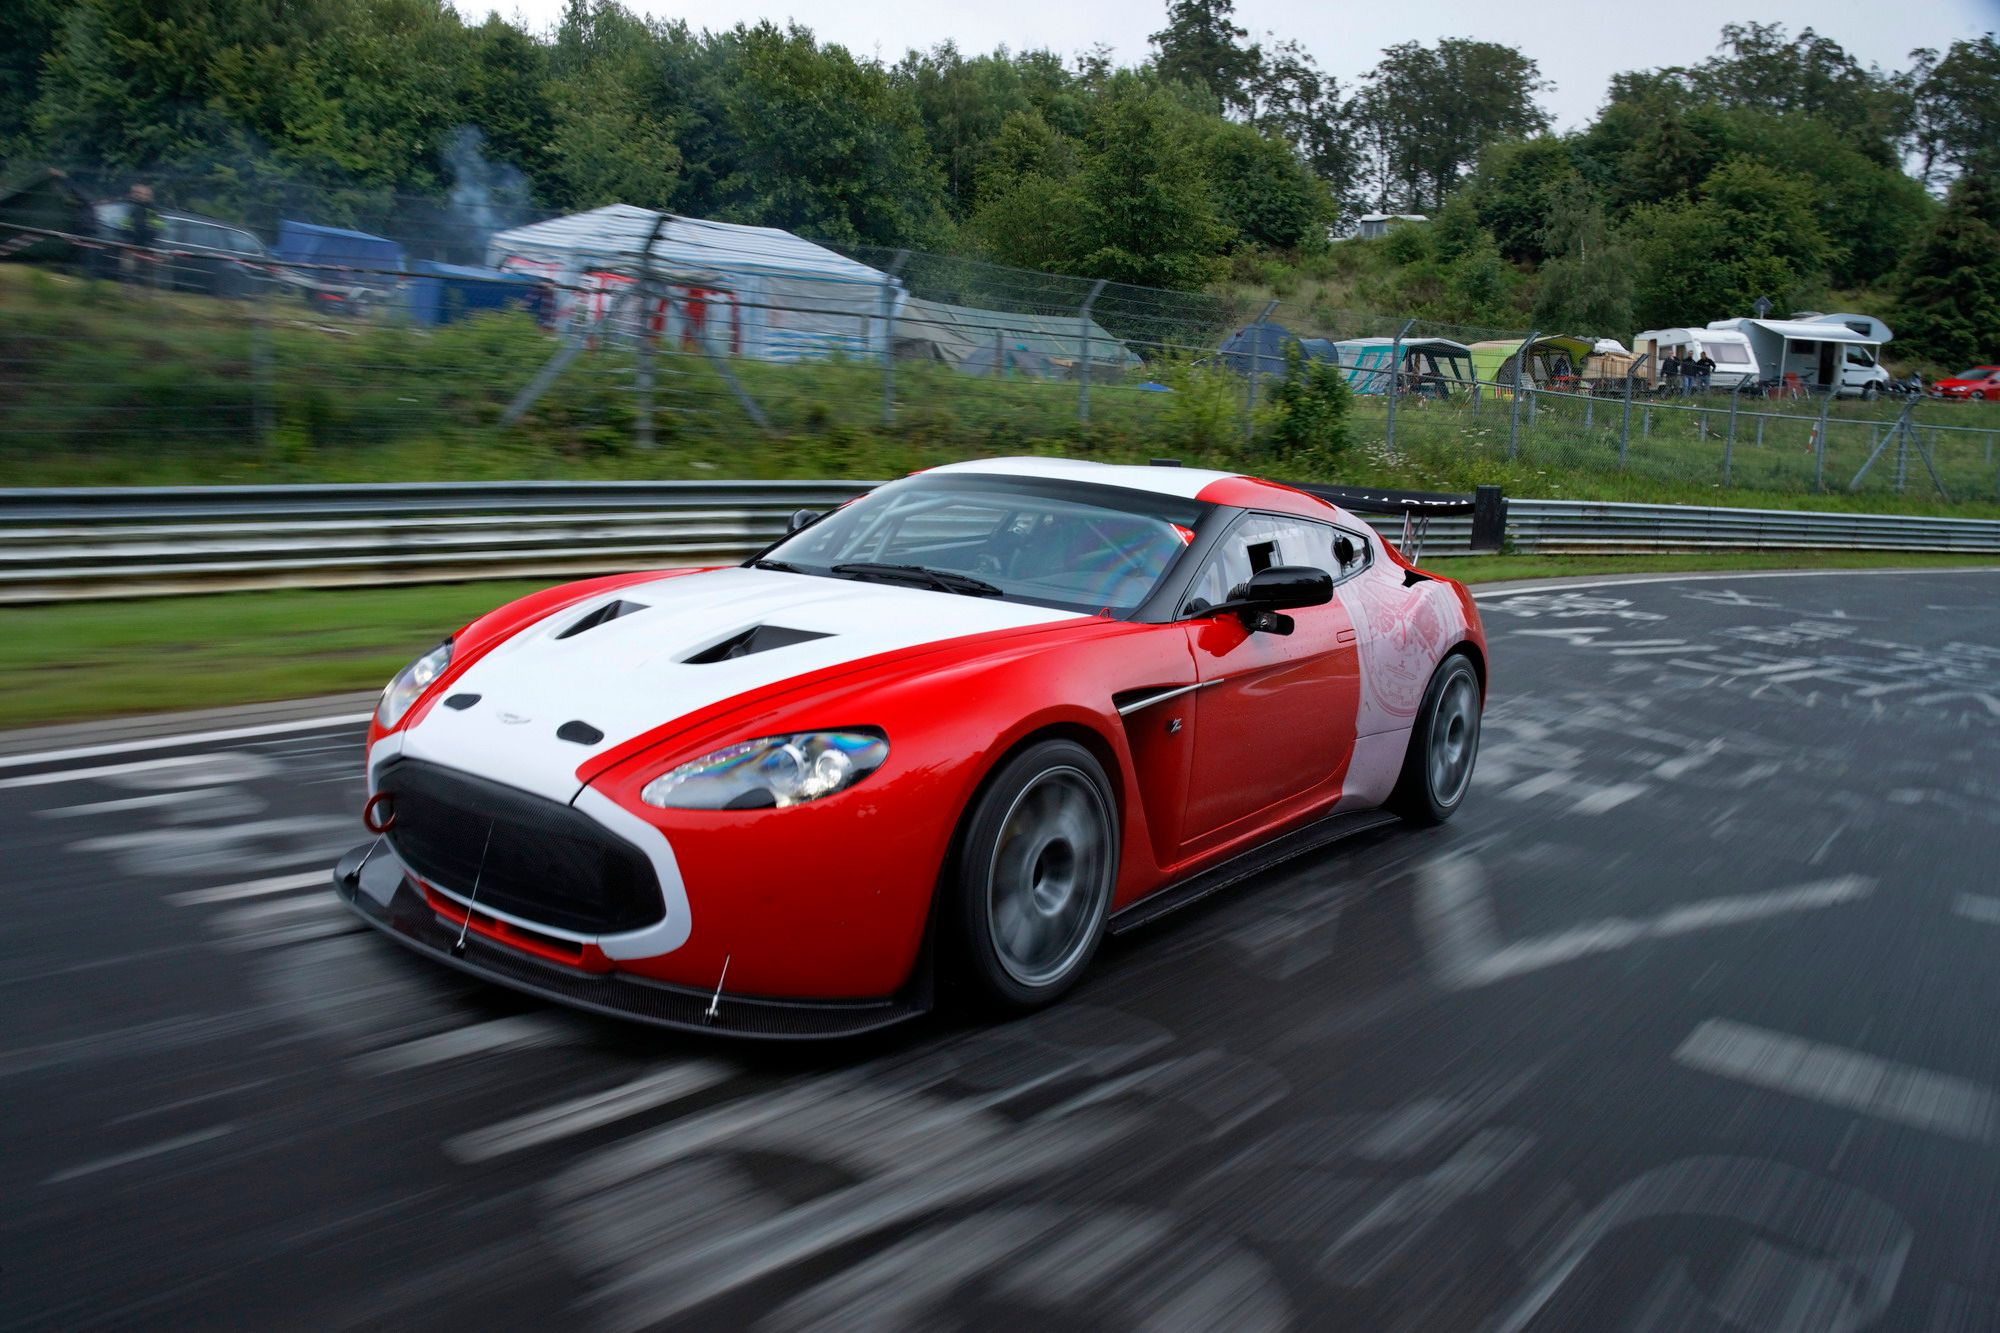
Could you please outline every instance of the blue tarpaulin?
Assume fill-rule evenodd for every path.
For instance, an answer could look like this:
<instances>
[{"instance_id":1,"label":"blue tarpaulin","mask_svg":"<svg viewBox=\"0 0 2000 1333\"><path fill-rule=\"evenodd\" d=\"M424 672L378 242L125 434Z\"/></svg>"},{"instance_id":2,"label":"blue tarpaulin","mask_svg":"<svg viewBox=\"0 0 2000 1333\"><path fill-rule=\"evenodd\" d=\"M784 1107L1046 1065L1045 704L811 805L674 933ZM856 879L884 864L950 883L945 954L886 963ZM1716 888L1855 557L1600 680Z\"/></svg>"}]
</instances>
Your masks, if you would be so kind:
<instances>
[{"instance_id":1,"label":"blue tarpaulin","mask_svg":"<svg viewBox=\"0 0 2000 1333\"><path fill-rule=\"evenodd\" d=\"M406 266L403 248L392 240L362 232L290 220L281 220L274 255L280 263L359 270L348 275L354 281L367 281L375 285L392 285ZM337 274L327 273L318 275L329 281L340 280Z\"/></svg>"},{"instance_id":2,"label":"blue tarpaulin","mask_svg":"<svg viewBox=\"0 0 2000 1333\"><path fill-rule=\"evenodd\" d=\"M448 323L479 311L526 306L532 302L538 281L532 277L481 267L460 266L427 261L415 261L410 267L415 276L408 280L404 292L410 316L415 323L434 325Z\"/></svg>"},{"instance_id":3,"label":"blue tarpaulin","mask_svg":"<svg viewBox=\"0 0 2000 1333\"><path fill-rule=\"evenodd\" d=\"M1308 359L1338 361L1330 340L1315 338L1299 339L1281 324L1266 322L1246 326L1233 332L1220 346L1219 353L1224 364L1239 373L1282 377L1285 373L1285 344L1297 340Z\"/></svg>"}]
</instances>

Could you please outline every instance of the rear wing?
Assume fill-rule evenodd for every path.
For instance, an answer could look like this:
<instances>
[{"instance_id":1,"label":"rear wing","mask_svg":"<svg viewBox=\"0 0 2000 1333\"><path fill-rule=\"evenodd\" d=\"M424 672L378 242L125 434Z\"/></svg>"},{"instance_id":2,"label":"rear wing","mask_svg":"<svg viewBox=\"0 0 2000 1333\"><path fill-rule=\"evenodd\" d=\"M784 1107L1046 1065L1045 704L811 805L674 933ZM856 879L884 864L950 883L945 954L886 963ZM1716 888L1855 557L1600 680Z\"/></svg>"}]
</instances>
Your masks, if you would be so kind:
<instances>
[{"instance_id":1,"label":"rear wing","mask_svg":"<svg viewBox=\"0 0 2000 1333\"><path fill-rule=\"evenodd\" d=\"M1412 562L1418 561L1431 517L1470 515L1472 519L1471 548L1474 552L1498 552L1504 543L1505 501L1499 486L1479 486L1471 495L1301 483L1295 488L1355 513L1404 516L1403 535L1398 545Z\"/></svg>"}]
</instances>

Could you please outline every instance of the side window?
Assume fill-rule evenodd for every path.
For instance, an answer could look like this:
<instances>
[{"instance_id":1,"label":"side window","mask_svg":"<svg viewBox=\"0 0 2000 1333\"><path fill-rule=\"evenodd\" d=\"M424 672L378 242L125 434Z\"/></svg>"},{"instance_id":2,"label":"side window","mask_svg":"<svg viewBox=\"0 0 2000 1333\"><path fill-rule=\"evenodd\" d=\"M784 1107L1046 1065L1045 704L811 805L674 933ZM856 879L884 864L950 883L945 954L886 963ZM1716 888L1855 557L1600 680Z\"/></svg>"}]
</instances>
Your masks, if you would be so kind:
<instances>
[{"instance_id":1,"label":"side window","mask_svg":"<svg viewBox=\"0 0 2000 1333\"><path fill-rule=\"evenodd\" d=\"M1252 513L1239 520L1205 562L1183 604L1183 615L1198 615L1208 607L1227 601L1232 590L1261 570L1281 565L1304 566L1325 570L1338 581L1366 567L1371 551L1365 539L1355 534L1347 537L1356 547L1355 559L1343 565L1335 551L1340 531L1329 525L1286 516Z\"/></svg>"},{"instance_id":2,"label":"side window","mask_svg":"<svg viewBox=\"0 0 2000 1333\"><path fill-rule=\"evenodd\" d=\"M1373 547L1365 534L1345 529L1335 529L1334 534L1335 567L1330 569L1337 582L1353 576L1368 568L1372 561ZM1344 537L1348 543L1349 558L1343 562L1339 559L1342 549L1339 540Z\"/></svg>"}]
</instances>

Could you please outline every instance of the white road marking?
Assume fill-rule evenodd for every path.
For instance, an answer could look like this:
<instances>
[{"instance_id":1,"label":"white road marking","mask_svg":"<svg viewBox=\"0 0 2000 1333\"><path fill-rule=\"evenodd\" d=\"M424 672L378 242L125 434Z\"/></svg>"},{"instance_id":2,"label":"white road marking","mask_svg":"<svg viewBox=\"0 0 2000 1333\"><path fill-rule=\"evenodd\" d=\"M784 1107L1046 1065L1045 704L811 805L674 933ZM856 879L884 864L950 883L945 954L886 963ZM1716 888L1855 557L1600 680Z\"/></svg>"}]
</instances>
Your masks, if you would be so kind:
<instances>
[{"instance_id":1,"label":"white road marking","mask_svg":"<svg viewBox=\"0 0 2000 1333\"><path fill-rule=\"evenodd\" d=\"M445 1153L463 1164L475 1164L565 1138L686 1098L735 1077L736 1069L713 1061L695 1061L659 1072L608 1090L564 1102L452 1138L445 1143Z\"/></svg>"},{"instance_id":2,"label":"white road marking","mask_svg":"<svg viewBox=\"0 0 2000 1333\"><path fill-rule=\"evenodd\" d=\"M356 1073L378 1075L397 1073L454 1059L504 1049L552 1044L563 1039L566 1031L549 1018L531 1015L516 1015L460 1027L355 1057L348 1065Z\"/></svg>"},{"instance_id":3,"label":"white road marking","mask_svg":"<svg viewBox=\"0 0 2000 1333\"><path fill-rule=\"evenodd\" d=\"M1677 1049L1674 1058L1690 1068L1882 1119L1974 1142L1989 1142L1996 1126L1996 1097L1988 1088L1958 1077L1886 1061L1872 1055L1722 1019L1704 1021Z\"/></svg>"},{"instance_id":4,"label":"white road marking","mask_svg":"<svg viewBox=\"0 0 2000 1333\"><path fill-rule=\"evenodd\" d=\"M179 906L195 906L261 896L316 886L328 888L331 884L331 869L325 869L290 875L269 877L235 884L168 894L165 900Z\"/></svg>"},{"instance_id":5,"label":"white road marking","mask_svg":"<svg viewBox=\"0 0 2000 1333\"><path fill-rule=\"evenodd\" d=\"M120 776L129 774L211 763L214 757L211 753L168 757L5 778L0 778L0 789L53 785L66 782Z\"/></svg>"},{"instance_id":6,"label":"white road marking","mask_svg":"<svg viewBox=\"0 0 2000 1333\"><path fill-rule=\"evenodd\" d=\"M54 1185L213 1140L233 1132L236 1127L232 1124L225 1124L184 1135L142 1148L100 1159L54 1173L43 1180L44 1185Z\"/></svg>"},{"instance_id":7,"label":"white road marking","mask_svg":"<svg viewBox=\"0 0 2000 1333\"><path fill-rule=\"evenodd\" d=\"M2000 898L1974 894L1959 894L1954 903L1953 910L1956 915L1983 924L2000 925Z\"/></svg>"},{"instance_id":8,"label":"white road marking","mask_svg":"<svg viewBox=\"0 0 2000 1333\"><path fill-rule=\"evenodd\" d=\"M1543 936L1503 942L1481 870L1467 857L1451 854L1431 862L1421 870L1417 896L1418 924L1427 942L1434 972L1442 983L1455 989L1482 986L1595 954L1610 952L1653 939L1664 939L1799 911L1814 910L1867 897L1875 888L1872 878L1851 875L1755 894L1710 899L1684 905L1650 918L1607 918Z\"/></svg>"},{"instance_id":9,"label":"white road marking","mask_svg":"<svg viewBox=\"0 0 2000 1333\"><path fill-rule=\"evenodd\" d=\"M373 714L363 712L147 738L0 757L0 768L12 768L140 751L235 740L365 723ZM50 778L56 775L35 775Z\"/></svg>"},{"instance_id":10,"label":"white road marking","mask_svg":"<svg viewBox=\"0 0 2000 1333\"><path fill-rule=\"evenodd\" d=\"M138 796L112 799L44 809L36 812L39 817L48 819L85 817L204 800L213 800L223 795L227 789L215 787L197 787L169 790Z\"/></svg>"},{"instance_id":11,"label":"white road marking","mask_svg":"<svg viewBox=\"0 0 2000 1333\"><path fill-rule=\"evenodd\" d=\"M1776 578L1916 574L1989 574L2000 572L2000 566L1958 566L1954 567L1912 567L1869 569L1786 570L1666 574L1611 577L1598 580L1571 582L1559 579L1539 580L1521 587L1483 589L1475 584L1471 590L1475 599L1491 599L1539 592L1566 591L1675 582L1733 581Z\"/></svg>"}]
</instances>

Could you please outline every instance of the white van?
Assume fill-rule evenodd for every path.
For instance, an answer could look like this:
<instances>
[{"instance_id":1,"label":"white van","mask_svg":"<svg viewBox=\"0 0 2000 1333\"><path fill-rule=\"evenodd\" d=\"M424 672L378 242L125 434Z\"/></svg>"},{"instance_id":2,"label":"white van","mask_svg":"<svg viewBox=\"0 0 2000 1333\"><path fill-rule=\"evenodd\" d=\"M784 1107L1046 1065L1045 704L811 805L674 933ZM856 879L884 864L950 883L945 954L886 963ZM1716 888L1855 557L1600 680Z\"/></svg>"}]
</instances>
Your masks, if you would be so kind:
<instances>
[{"instance_id":1,"label":"white van","mask_svg":"<svg viewBox=\"0 0 2000 1333\"><path fill-rule=\"evenodd\" d=\"M1839 395L1873 399L1886 388L1890 377L1877 361L1875 353L1887 329L1872 317L1840 315L1797 320L1740 318L1710 322L1708 331L1729 331L1747 338L1762 380L1794 380L1807 391L1820 392L1830 387Z\"/></svg>"}]
</instances>

